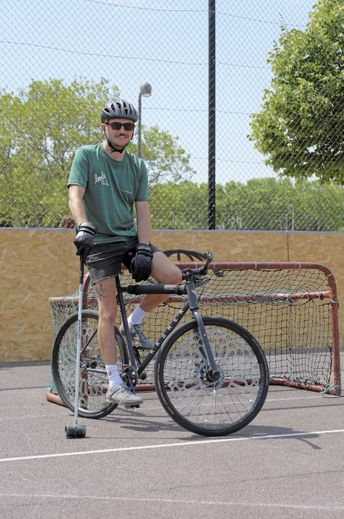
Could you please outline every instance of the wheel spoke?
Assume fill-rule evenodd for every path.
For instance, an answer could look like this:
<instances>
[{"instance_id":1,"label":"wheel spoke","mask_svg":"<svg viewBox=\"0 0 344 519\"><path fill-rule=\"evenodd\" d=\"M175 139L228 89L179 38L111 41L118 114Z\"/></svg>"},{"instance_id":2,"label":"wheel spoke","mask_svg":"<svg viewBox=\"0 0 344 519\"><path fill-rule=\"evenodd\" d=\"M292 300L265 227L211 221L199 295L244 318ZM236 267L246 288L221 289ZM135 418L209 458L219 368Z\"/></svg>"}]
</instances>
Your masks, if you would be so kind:
<instances>
[{"instance_id":1,"label":"wheel spoke","mask_svg":"<svg viewBox=\"0 0 344 519\"><path fill-rule=\"evenodd\" d=\"M83 314L81 330L80 384L80 416L99 418L106 415L114 409L117 405L108 403L105 397L108 384L108 379L99 346L97 334L98 318L97 312L85 311ZM73 315L62 327L55 341L53 353L52 368L54 378L57 389L62 399L69 408L74 410L75 394L75 367L77 332L77 316ZM121 354L118 352L118 363L121 368Z\"/></svg>"}]
</instances>

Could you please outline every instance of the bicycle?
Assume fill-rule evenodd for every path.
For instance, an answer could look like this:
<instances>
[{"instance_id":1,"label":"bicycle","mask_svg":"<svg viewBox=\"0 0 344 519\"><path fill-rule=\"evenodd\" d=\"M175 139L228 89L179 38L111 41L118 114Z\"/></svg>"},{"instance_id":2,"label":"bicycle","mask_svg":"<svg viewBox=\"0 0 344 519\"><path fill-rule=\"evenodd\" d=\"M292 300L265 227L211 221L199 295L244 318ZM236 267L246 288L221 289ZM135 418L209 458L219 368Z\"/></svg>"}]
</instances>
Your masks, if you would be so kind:
<instances>
[{"instance_id":1,"label":"bicycle","mask_svg":"<svg viewBox=\"0 0 344 519\"><path fill-rule=\"evenodd\" d=\"M226 319L214 317L202 317L195 287L207 281L205 277L213 257L212 253L204 253L205 263L200 267L183 269L183 283L179 285L166 285L154 284L121 286L120 276L116 276L117 298L124 329L124 337L115 326L118 364L123 378L130 387L134 387L147 376L145 369L157 355L154 374L154 387L164 409L180 426L192 432L207 436L228 435L244 427L252 421L262 408L268 392L269 372L264 352L255 338L239 324ZM106 402L107 377L97 339L98 312L93 310L82 310L79 415L88 418L102 418L114 410L118 404ZM124 293L138 295L154 293L182 296L183 305L148 353L133 347L127 321ZM62 326L54 342L52 358L52 373L58 393L67 407L75 412L74 400L77 386L75 382L75 341L78 316L75 312ZM181 320L190 310L192 319L178 326Z\"/></svg>"}]
</instances>

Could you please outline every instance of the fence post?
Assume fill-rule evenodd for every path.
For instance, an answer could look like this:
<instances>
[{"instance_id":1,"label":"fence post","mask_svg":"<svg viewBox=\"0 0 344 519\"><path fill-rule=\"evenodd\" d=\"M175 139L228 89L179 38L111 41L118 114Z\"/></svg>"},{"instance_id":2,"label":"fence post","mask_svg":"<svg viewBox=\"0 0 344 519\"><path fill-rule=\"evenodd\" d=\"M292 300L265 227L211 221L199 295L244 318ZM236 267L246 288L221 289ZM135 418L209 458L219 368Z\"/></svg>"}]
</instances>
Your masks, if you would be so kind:
<instances>
[{"instance_id":1,"label":"fence post","mask_svg":"<svg viewBox=\"0 0 344 519\"><path fill-rule=\"evenodd\" d=\"M216 127L216 40L215 36L216 24L216 15L215 0L209 0L208 15L208 74L208 118L208 230L216 228L215 212L216 208Z\"/></svg>"}]
</instances>

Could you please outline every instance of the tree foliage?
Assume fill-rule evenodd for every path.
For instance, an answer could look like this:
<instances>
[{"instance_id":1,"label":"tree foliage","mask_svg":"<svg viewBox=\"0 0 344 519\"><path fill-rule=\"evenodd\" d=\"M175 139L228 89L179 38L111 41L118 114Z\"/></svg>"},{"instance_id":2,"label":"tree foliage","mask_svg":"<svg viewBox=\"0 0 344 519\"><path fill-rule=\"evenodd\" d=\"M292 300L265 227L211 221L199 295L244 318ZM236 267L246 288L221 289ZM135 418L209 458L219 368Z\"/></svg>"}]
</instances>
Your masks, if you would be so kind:
<instances>
[{"instance_id":1,"label":"tree foliage","mask_svg":"<svg viewBox=\"0 0 344 519\"><path fill-rule=\"evenodd\" d=\"M319 0L312 10L306 30L288 30L284 26L279 40L267 59L272 68L273 76L271 88L265 91L260 112L252 116L251 126L252 132L250 137L255 143L258 150L267 156L267 164L272 166L275 171L285 176L297 179L317 178L323 182L333 181L342 185L344 181L344 7L343 0Z\"/></svg>"},{"instance_id":2,"label":"tree foliage","mask_svg":"<svg viewBox=\"0 0 344 519\"><path fill-rule=\"evenodd\" d=\"M143 128L143 134L142 155L146 162L149 172L149 180L151 185L168 180L176 182L190 178L196 173L190 166L190 155L178 144L178 137L173 138L171 134L155 126L147 129Z\"/></svg>"},{"instance_id":3,"label":"tree foliage","mask_svg":"<svg viewBox=\"0 0 344 519\"><path fill-rule=\"evenodd\" d=\"M119 90L103 79L97 83L86 81L75 81L66 86L61 80L42 81L33 81L28 88L17 95L5 92L0 97L0 115L2 123L0 129L0 220L2 225L24 226L58 226L61 217L68 212L66 184L74 152L81 145L100 142L102 138L99 128L100 112L108 100L119 95ZM189 165L189 157L179 145L176 138L154 127L143 131L143 151L147 154L148 164L152 172L150 178L152 183L168 178L178 181L183 175L191 175L192 171ZM136 145L132 142L131 149L136 153Z\"/></svg>"},{"instance_id":4,"label":"tree foliage","mask_svg":"<svg viewBox=\"0 0 344 519\"><path fill-rule=\"evenodd\" d=\"M288 179L263 178L265 179L251 179L246 184L232 181L224 185L216 185L216 229L238 230L344 231L344 188L333 185L322 185L319 181L294 183ZM190 181L186 181L178 184L171 182L153 186L151 190L151 205L153 227L163 229L207 229L208 186L204 183L200 185Z\"/></svg>"}]
</instances>

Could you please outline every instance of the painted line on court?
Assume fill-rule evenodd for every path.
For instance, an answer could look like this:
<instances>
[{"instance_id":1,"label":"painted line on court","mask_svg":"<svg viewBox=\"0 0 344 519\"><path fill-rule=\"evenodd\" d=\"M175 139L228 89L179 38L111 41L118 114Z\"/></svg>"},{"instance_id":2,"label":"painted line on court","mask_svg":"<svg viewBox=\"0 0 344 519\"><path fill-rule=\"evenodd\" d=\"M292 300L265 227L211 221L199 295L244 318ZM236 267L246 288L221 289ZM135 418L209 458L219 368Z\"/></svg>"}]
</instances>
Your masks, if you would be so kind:
<instances>
[{"instance_id":1,"label":"painted line on court","mask_svg":"<svg viewBox=\"0 0 344 519\"><path fill-rule=\"evenodd\" d=\"M344 429L338 429L334 430L329 430L291 433L268 435L263 435L246 437L222 438L208 440L190 441L175 443L136 446L108 449L104 449L84 451L67 452L61 453L37 455L6 458L0 458L0 463L18 461L36 460L58 458L73 456L81 456L93 454L118 453L132 451L136 451L182 447L191 446L191 447L203 445L238 442L257 440L278 439L304 437L304 438L329 434L337 434L344 433Z\"/></svg>"},{"instance_id":2,"label":"painted line on court","mask_svg":"<svg viewBox=\"0 0 344 519\"><path fill-rule=\"evenodd\" d=\"M227 506L246 507L275 508L295 510L299 510L340 511L344 511L344 505L330 503L320 504L311 503L307 504L283 503L259 502L245 502L214 500L200 500L161 498L157 498L109 496L103 496L67 494L43 494L0 493L0 497L32 499L55 499L59 500L63 499L78 500L104 501L117 502L147 503L160 504L189 505L193 506L197 505L208 506Z\"/></svg>"}]
</instances>

